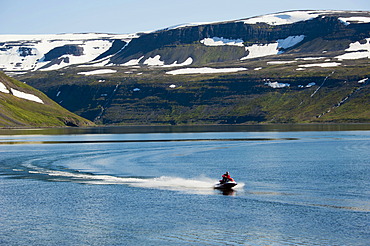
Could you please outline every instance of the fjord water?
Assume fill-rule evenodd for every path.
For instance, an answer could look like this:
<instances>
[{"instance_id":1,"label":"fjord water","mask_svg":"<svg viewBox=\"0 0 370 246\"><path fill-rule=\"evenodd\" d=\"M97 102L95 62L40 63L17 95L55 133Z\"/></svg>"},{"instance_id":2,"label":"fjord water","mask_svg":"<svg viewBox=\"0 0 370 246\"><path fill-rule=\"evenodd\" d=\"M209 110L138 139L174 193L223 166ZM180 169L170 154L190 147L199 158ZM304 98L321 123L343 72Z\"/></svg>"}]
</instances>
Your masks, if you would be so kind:
<instances>
[{"instance_id":1,"label":"fjord water","mask_svg":"<svg viewBox=\"0 0 370 246\"><path fill-rule=\"evenodd\" d=\"M340 131L303 129L306 131L271 128L267 129L237 127L207 132L198 128L173 128L169 129L157 128L112 128L76 130L4 130L0 132L0 245L368 245L370 238L369 218L370 214L370 131L362 129ZM235 191L223 192L211 188L226 170L240 183Z\"/></svg>"}]
</instances>

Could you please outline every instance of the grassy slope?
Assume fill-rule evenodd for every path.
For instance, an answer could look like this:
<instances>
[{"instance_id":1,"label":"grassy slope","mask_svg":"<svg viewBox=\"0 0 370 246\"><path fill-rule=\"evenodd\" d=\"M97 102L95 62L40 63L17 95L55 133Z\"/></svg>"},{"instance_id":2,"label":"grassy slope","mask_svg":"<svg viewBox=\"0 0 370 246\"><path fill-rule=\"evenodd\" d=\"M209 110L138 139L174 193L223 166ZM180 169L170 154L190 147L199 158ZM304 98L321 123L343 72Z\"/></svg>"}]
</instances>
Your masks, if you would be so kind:
<instances>
[{"instance_id":1,"label":"grassy slope","mask_svg":"<svg viewBox=\"0 0 370 246\"><path fill-rule=\"evenodd\" d=\"M11 78L0 72L0 81L8 87L6 88L11 88L35 95L45 103L43 104L19 98L12 95L0 92L0 127L24 127L28 126L39 127L62 126L85 126L94 125L89 121L84 119L66 110L50 99L44 94L28 85Z\"/></svg>"}]
</instances>

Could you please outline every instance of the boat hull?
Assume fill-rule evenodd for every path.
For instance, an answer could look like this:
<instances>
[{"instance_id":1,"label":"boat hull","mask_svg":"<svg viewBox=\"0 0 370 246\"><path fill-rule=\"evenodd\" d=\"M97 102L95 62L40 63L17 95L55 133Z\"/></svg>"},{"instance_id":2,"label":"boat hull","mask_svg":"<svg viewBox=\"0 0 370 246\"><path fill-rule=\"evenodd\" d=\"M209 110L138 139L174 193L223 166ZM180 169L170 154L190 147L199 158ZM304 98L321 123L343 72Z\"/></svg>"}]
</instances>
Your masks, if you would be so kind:
<instances>
[{"instance_id":1,"label":"boat hull","mask_svg":"<svg viewBox=\"0 0 370 246\"><path fill-rule=\"evenodd\" d=\"M216 189L226 190L231 189L238 184L235 182L228 182L226 183L221 183L223 184L219 183L214 186L215 190Z\"/></svg>"}]
</instances>

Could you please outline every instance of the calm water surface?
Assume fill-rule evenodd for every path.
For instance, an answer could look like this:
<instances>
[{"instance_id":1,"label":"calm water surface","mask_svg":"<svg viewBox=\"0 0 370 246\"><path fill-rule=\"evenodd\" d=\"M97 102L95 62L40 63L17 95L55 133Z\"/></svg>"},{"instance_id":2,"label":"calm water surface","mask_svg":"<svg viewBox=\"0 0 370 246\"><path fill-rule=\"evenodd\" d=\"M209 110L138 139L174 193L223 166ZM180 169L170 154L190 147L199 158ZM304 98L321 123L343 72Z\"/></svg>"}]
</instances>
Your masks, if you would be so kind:
<instances>
[{"instance_id":1,"label":"calm water surface","mask_svg":"<svg viewBox=\"0 0 370 246\"><path fill-rule=\"evenodd\" d=\"M289 131L285 129L253 129L237 128L220 131L204 132L200 129L173 131L152 130L146 134L144 128L129 131L118 128L104 128L91 130L0 130L0 245L369 245L370 237L370 131L362 129L354 131L333 129L321 131L309 129ZM239 184L233 192L221 192L212 188L224 171L229 171Z\"/></svg>"}]
</instances>

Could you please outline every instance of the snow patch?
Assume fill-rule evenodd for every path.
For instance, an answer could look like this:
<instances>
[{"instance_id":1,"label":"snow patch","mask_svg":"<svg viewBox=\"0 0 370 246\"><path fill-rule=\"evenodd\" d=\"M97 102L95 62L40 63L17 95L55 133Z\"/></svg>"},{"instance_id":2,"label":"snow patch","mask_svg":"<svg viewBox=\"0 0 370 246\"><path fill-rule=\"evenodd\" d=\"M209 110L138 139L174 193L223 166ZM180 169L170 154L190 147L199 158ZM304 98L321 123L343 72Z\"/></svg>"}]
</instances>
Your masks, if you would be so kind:
<instances>
[{"instance_id":1,"label":"snow patch","mask_svg":"<svg viewBox=\"0 0 370 246\"><path fill-rule=\"evenodd\" d=\"M226 45L233 46L237 46L244 47L243 42L245 42L241 39L228 39L221 37L215 37L211 38L205 38L199 42L207 46L222 46Z\"/></svg>"},{"instance_id":2,"label":"snow patch","mask_svg":"<svg viewBox=\"0 0 370 246\"><path fill-rule=\"evenodd\" d=\"M366 78L359 80L358 83L365 83L368 79L369 78Z\"/></svg>"},{"instance_id":3,"label":"snow patch","mask_svg":"<svg viewBox=\"0 0 370 246\"><path fill-rule=\"evenodd\" d=\"M92 75L106 74L111 73L115 73L118 71L111 69L98 69L100 70L96 70L85 72L80 72L76 74L78 74L87 76Z\"/></svg>"},{"instance_id":4,"label":"snow patch","mask_svg":"<svg viewBox=\"0 0 370 246\"><path fill-rule=\"evenodd\" d=\"M174 63L168 65L164 65L161 67L173 67L186 66L191 65L193 63L193 59L194 58L190 57L182 63L180 63L178 64L176 60Z\"/></svg>"},{"instance_id":5,"label":"snow patch","mask_svg":"<svg viewBox=\"0 0 370 246\"><path fill-rule=\"evenodd\" d=\"M27 93L19 91L15 89L11 88L11 91L13 95L19 98L20 98L32 101L43 104L45 103L38 97L32 94Z\"/></svg>"},{"instance_id":6,"label":"snow patch","mask_svg":"<svg viewBox=\"0 0 370 246\"><path fill-rule=\"evenodd\" d=\"M0 92L6 93L10 93L10 92L2 82L0 82Z\"/></svg>"},{"instance_id":7,"label":"snow patch","mask_svg":"<svg viewBox=\"0 0 370 246\"><path fill-rule=\"evenodd\" d=\"M145 57L143 56L139 57L141 58L136 59L132 59L129 61L125 63L119 65L122 66L135 66L139 65L139 62Z\"/></svg>"},{"instance_id":8,"label":"snow patch","mask_svg":"<svg viewBox=\"0 0 370 246\"><path fill-rule=\"evenodd\" d=\"M186 27L190 27L204 25L212 24L215 22L200 22L196 23L187 23L176 25L163 29L161 30L166 30L177 29Z\"/></svg>"},{"instance_id":9,"label":"snow patch","mask_svg":"<svg viewBox=\"0 0 370 246\"><path fill-rule=\"evenodd\" d=\"M290 36L284 39L281 39L277 40L278 44L278 48L281 48L286 49L291 47L299 43L304 40L305 36L306 35L300 35L296 36Z\"/></svg>"},{"instance_id":10,"label":"snow patch","mask_svg":"<svg viewBox=\"0 0 370 246\"><path fill-rule=\"evenodd\" d=\"M316 18L319 16L320 12L314 11L289 11L291 12L287 12L272 14L266 15L250 18L244 21L245 24L249 24L266 23L270 25L279 25L290 24L302 21L305 21Z\"/></svg>"},{"instance_id":11,"label":"snow patch","mask_svg":"<svg viewBox=\"0 0 370 246\"><path fill-rule=\"evenodd\" d=\"M359 51L355 52L352 52L348 53L335 57L336 58L339 60L353 60L366 58L370 58L370 51Z\"/></svg>"},{"instance_id":12,"label":"snow patch","mask_svg":"<svg viewBox=\"0 0 370 246\"><path fill-rule=\"evenodd\" d=\"M329 62L331 63L323 63L307 64L299 65L299 67L307 68L310 67L335 67L341 65L341 63L333 62Z\"/></svg>"},{"instance_id":13,"label":"snow patch","mask_svg":"<svg viewBox=\"0 0 370 246\"><path fill-rule=\"evenodd\" d=\"M243 57L239 60L244 60L249 59L266 56L279 54L278 53L278 43L272 43L268 44L254 44L251 46L245 48L248 53L249 51L249 54L245 57Z\"/></svg>"},{"instance_id":14,"label":"snow patch","mask_svg":"<svg viewBox=\"0 0 370 246\"><path fill-rule=\"evenodd\" d=\"M349 52L342 55L335 57L336 58L340 60L351 59L355 59L370 58L370 38L366 38L366 42L363 44L362 44L358 41L350 44L348 48L344 51Z\"/></svg>"},{"instance_id":15,"label":"snow patch","mask_svg":"<svg viewBox=\"0 0 370 246\"><path fill-rule=\"evenodd\" d=\"M245 57L241 58L240 60L250 59L254 58L267 56L272 55L276 55L282 53L281 49L286 49L291 47L297 44L302 41L306 37L303 35L300 35L296 36L290 36L284 39L280 39L273 43L263 44L254 44L251 46L245 47L246 51L250 53Z\"/></svg>"},{"instance_id":16,"label":"snow patch","mask_svg":"<svg viewBox=\"0 0 370 246\"><path fill-rule=\"evenodd\" d=\"M270 61L266 63L270 65L287 64L294 63L297 61Z\"/></svg>"},{"instance_id":17,"label":"snow patch","mask_svg":"<svg viewBox=\"0 0 370 246\"><path fill-rule=\"evenodd\" d=\"M215 68L203 67L201 68L187 68L179 69L171 71L166 72L166 74L174 75L191 74L200 74L219 73L230 73L248 70L245 68Z\"/></svg>"},{"instance_id":18,"label":"snow patch","mask_svg":"<svg viewBox=\"0 0 370 246\"><path fill-rule=\"evenodd\" d=\"M273 88L279 88L290 87L290 84L288 83L270 82L266 82L265 85L267 85Z\"/></svg>"},{"instance_id":19,"label":"snow patch","mask_svg":"<svg viewBox=\"0 0 370 246\"><path fill-rule=\"evenodd\" d=\"M314 82L312 82L308 84L307 83L306 88L309 88L317 84Z\"/></svg>"},{"instance_id":20,"label":"snow patch","mask_svg":"<svg viewBox=\"0 0 370 246\"><path fill-rule=\"evenodd\" d=\"M318 60L326 58L327 57L304 57L302 58L297 58L294 60L305 60L309 61L314 60Z\"/></svg>"},{"instance_id":21,"label":"snow patch","mask_svg":"<svg viewBox=\"0 0 370 246\"><path fill-rule=\"evenodd\" d=\"M152 58L150 57L146 59L143 63L143 64L151 66L162 66L164 65L164 61L159 60L161 59L161 56L160 55L156 55L156 56Z\"/></svg>"},{"instance_id":22,"label":"snow patch","mask_svg":"<svg viewBox=\"0 0 370 246\"><path fill-rule=\"evenodd\" d=\"M370 23L370 17L365 17L356 16L352 17L343 17L337 18L345 25L349 25L353 22L354 23Z\"/></svg>"},{"instance_id":23,"label":"snow patch","mask_svg":"<svg viewBox=\"0 0 370 246\"><path fill-rule=\"evenodd\" d=\"M96 39L94 40L101 39L119 39L123 40L128 41L134 38L140 37L136 34L115 34L93 33L71 33L69 34L51 34L29 35L0 35L0 42L4 42L25 41L29 41L52 40L79 40Z\"/></svg>"},{"instance_id":24,"label":"snow patch","mask_svg":"<svg viewBox=\"0 0 370 246\"><path fill-rule=\"evenodd\" d=\"M256 71L263 69L261 68L263 67L258 67L253 69Z\"/></svg>"}]
</instances>

